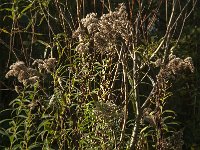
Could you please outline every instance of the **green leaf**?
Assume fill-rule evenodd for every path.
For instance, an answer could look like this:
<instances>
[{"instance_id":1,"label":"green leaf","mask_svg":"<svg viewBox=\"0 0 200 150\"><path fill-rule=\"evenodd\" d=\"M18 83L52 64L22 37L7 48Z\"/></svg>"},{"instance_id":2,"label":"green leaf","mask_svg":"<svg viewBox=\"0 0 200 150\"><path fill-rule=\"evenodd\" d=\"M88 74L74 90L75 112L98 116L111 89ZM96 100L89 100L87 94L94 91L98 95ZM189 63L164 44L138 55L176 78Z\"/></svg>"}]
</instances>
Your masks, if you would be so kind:
<instances>
[{"instance_id":1,"label":"green leaf","mask_svg":"<svg viewBox=\"0 0 200 150\"><path fill-rule=\"evenodd\" d=\"M9 136L7 132L5 131L7 130L1 129L0 130L0 135L2 135Z\"/></svg>"},{"instance_id":2,"label":"green leaf","mask_svg":"<svg viewBox=\"0 0 200 150\"><path fill-rule=\"evenodd\" d=\"M44 120L43 122L39 124L38 129L39 131L43 126L44 128L45 130L45 127L48 127L46 126L51 125L51 122L48 120Z\"/></svg>"},{"instance_id":3,"label":"green leaf","mask_svg":"<svg viewBox=\"0 0 200 150\"><path fill-rule=\"evenodd\" d=\"M51 46L47 43L41 40L38 40L36 41L43 45L47 48L51 48Z\"/></svg>"},{"instance_id":4,"label":"green leaf","mask_svg":"<svg viewBox=\"0 0 200 150\"><path fill-rule=\"evenodd\" d=\"M145 132L145 131L151 127L147 126L143 128L142 128L140 132L141 133Z\"/></svg>"},{"instance_id":5,"label":"green leaf","mask_svg":"<svg viewBox=\"0 0 200 150\"><path fill-rule=\"evenodd\" d=\"M27 119L27 116L23 115L19 115L16 117Z\"/></svg>"},{"instance_id":6,"label":"green leaf","mask_svg":"<svg viewBox=\"0 0 200 150\"><path fill-rule=\"evenodd\" d=\"M162 114L169 113L171 113L175 115L176 113L172 110L164 110Z\"/></svg>"},{"instance_id":7,"label":"green leaf","mask_svg":"<svg viewBox=\"0 0 200 150\"><path fill-rule=\"evenodd\" d=\"M1 124L7 121L11 121L13 119L3 119L5 120L1 120L0 123Z\"/></svg>"},{"instance_id":8,"label":"green leaf","mask_svg":"<svg viewBox=\"0 0 200 150\"><path fill-rule=\"evenodd\" d=\"M10 35L10 34L7 30L0 28L1 33L2 32Z\"/></svg>"},{"instance_id":9,"label":"green leaf","mask_svg":"<svg viewBox=\"0 0 200 150\"><path fill-rule=\"evenodd\" d=\"M24 13L25 12L29 9L30 9L34 1L31 3L22 10L18 16L19 19Z\"/></svg>"},{"instance_id":10,"label":"green leaf","mask_svg":"<svg viewBox=\"0 0 200 150\"><path fill-rule=\"evenodd\" d=\"M21 100L19 99L15 99L9 103L9 105L13 105L12 104L17 102L21 102Z\"/></svg>"},{"instance_id":11,"label":"green leaf","mask_svg":"<svg viewBox=\"0 0 200 150\"><path fill-rule=\"evenodd\" d=\"M17 150L22 149L20 150L24 149L21 144L17 144L15 145L14 143L14 147L13 145L12 150Z\"/></svg>"},{"instance_id":12,"label":"green leaf","mask_svg":"<svg viewBox=\"0 0 200 150\"><path fill-rule=\"evenodd\" d=\"M28 147L28 150L35 149L36 148L40 148L41 146L41 144L37 142L36 142L32 144Z\"/></svg>"}]
</instances>

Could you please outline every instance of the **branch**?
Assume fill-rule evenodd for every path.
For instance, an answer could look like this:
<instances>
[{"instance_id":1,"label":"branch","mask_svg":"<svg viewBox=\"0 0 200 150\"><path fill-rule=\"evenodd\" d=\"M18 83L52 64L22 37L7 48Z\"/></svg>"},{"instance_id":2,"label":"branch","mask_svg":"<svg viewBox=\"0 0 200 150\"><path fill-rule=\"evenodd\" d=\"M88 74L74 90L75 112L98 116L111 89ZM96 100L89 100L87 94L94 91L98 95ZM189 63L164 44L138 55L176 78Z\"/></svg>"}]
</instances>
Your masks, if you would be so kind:
<instances>
[{"instance_id":1,"label":"branch","mask_svg":"<svg viewBox=\"0 0 200 150\"><path fill-rule=\"evenodd\" d=\"M153 96L155 92L156 86L158 84L156 84L151 91L148 97L143 104L139 111L138 115L137 115L135 123L131 137L130 144L129 146L131 150L132 150L136 149L136 145L138 140L139 126L141 118L142 118L144 109L148 106L146 105L149 105L150 101Z\"/></svg>"}]
</instances>

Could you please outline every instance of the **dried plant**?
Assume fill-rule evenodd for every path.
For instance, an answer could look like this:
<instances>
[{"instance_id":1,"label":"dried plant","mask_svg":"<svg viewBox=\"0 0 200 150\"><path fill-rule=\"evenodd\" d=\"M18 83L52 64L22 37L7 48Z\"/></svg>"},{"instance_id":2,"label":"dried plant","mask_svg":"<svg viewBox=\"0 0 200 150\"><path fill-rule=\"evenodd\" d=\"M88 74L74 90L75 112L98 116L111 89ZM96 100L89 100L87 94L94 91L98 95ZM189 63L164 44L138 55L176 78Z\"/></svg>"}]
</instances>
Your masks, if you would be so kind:
<instances>
[{"instance_id":1,"label":"dried plant","mask_svg":"<svg viewBox=\"0 0 200 150\"><path fill-rule=\"evenodd\" d=\"M39 76L40 76L39 72L35 69L26 67L24 62L20 61L17 62L10 66L10 69L6 75L6 78L13 76L18 78L18 81L24 84L25 85L30 85L35 83L39 81Z\"/></svg>"},{"instance_id":2,"label":"dried plant","mask_svg":"<svg viewBox=\"0 0 200 150\"><path fill-rule=\"evenodd\" d=\"M6 78L13 76L24 86L14 86L19 96L11 102L13 109L11 113L14 117L8 121L9 127L5 129L0 128L0 132L9 137L10 142L9 149L13 149L17 146L22 149L30 149L34 147L42 149L120 149L136 149L154 148L158 150L167 149L181 149L183 142L182 131L177 131L174 129L170 129L169 122L174 120L175 113L171 110L166 110L165 105L168 99L171 95L170 89L173 80L189 70L193 73L194 67L191 56L184 59L179 58L175 55L169 54L173 52L170 41L175 30L180 16L173 20L175 5L173 2L170 19L167 19L166 30L163 37L156 41L149 41L151 32L149 28L155 28L155 20L162 2L161 0L153 13L147 14L152 2L148 2L149 7L143 5L143 1L138 1L138 7L134 17L126 11L125 4L121 4L113 11L109 10L108 14L104 14L100 17L95 13L88 14L85 18L81 19L81 10L77 10L79 26L75 31L65 17L66 6L55 0L56 9L59 13L59 19L63 32L67 34L67 27L74 31L72 37L60 33L56 34L49 18L54 18L46 7L50 3L46 1L42 3L38 1L40 13L42 12L48 26L50 43L39 42L46 46L45 54L50 49L53 58L53 50L56 49L58 53L58 58L37 59L33 62L31 67L27 67L24 62L19 61L10 66L10 69L6 75ZM81 1L77 0L77 8L82 8ZM184 9L183 7L181 14L183 14ZM32 36L32 46L34 44ZM156 75L151 72L157 72Z\"/></svg>"},{"instance_id":3,"label":"dried plant","mask_svg":"<svg viewBox=\"0 0 200 150\"><path fill-rule=\"evenodd\" d=\"M118 40L123 40L127 45L132 35L132 28L129 20L128 19L128 15L126 11L126 8L124 4L120 4L118 8L116 10L112 12L112 11L107 14L103 14L98 20L97 15L98 14L92 13L87 15L86 18L82 19L81 20L82 27L81 25L73 34L73 38L79 37L79 42L81 43L77 46L77 50L79 50L79 52L85 52L88 47L89 41L93 41L94 45L93 44L94 51L99 51L103 54L108 53L112 53L110 54L116 53L116 46L118 42Z\"/></svg>"},{"instance_id":4,"label":"dried plant","mask_svg":"<svg viewBox=\"0 0 200 150\"><path fill-rule=\"evenodd\" d=\"M36 59L33 63L32 65L35 66L33 65L37 65L38 68L41 72L43 69L48 72L52 72L53 71L55 67L57 62L55 58L50 58L48 59L43 60L41 59Z\"/></svg>"}]
</instances>

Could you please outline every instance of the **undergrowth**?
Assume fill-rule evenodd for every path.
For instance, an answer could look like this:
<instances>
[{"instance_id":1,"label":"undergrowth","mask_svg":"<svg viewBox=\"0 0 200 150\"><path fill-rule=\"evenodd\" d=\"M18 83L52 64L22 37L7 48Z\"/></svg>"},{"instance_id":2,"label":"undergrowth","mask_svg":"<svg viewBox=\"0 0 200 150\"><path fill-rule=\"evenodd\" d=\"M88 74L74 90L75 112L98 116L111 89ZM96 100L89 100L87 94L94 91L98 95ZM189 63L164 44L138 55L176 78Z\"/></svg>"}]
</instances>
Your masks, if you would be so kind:
<instances>
[{"instance_id":1,"label":"undergrowth","mask_svg":"<svg viewBox=\"0 0 200 150\"><path fill-rule=\"evenodd\" d=\"M183 73L194 72L194 68L191 56L184 59L176 57L168 46L174 43L169 40L174 24L169 20L165 36L164 37L150 43L147 38L142 42L138 41L142 38L143 33L138 33L141 28L137 25L142 22L139 16L134 23L130 20L124 4L120 4L114 11L110 11L99 17L94 13L90 13L84 18L79 20L79 25L74 31L65 17L64 19L63 9L68 8L55 1L57 11L61 12L59 18L55 18L49 14L48 5L48 1L42 2L32 1L28 6L21 11L18 15L12 14L14 26L16 17L20 18L28 10L35 13L40 13L43 17L40 21L41 24L45 20L48 25L50 43L39 40L37 42L45 46L44 57L41 59L32 58L31 60L17 61L11 65L6 77L14 77L18 82L15 86L15 90L18 94L17 98L10 102L11 108L1 111L1 114L10 114L7 118L0 121L0 134L5 143L2 143L1 148L13 150L16 149L85 149L154 149L162 150L167 149L172 149L176 150L181 149L184 142L182 139L183 130L177 131L178 122L175 119L175 112L165 107L168 99L172 94L170 90L173 81ZM50 25L51 19L59 19L60 25L64 32L56 34L54 32L54 27ZM71 36L67 35L67 26L74 32ZM37 12L31 7L36 4L40 4L35 9L41 10ZM149 23L149 29L145 30L150 33L150 26L155 27ZM32 43L32 47L35 41L32 36ZM140 11L138 8L138 14L142 15ZM15 9L16 2L12 8ZM30 25L34 25L33 21Z\"/></svg>"}]
</instances>

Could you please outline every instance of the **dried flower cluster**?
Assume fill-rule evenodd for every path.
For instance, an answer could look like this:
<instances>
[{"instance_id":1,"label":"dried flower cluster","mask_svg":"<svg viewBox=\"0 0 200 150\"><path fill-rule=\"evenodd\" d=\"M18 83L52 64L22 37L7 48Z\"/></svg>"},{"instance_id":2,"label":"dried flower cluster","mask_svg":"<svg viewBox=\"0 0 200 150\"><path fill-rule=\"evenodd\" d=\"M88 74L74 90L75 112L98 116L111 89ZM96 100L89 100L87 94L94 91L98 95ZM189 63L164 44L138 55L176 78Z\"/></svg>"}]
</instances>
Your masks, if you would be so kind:
<instances>
[{"instance_id":1,"label":"dried flower cluster","mask_svg":"<svg viewBox=\"0 0 200 150\"><path fill-rule=\"evenodd\" d=\"M85 19L84 17L81 21L81 22L83 25L87 30L89 34L91 34L97 32L99 27L98 20L96 17L97 17L97 14L93 13L91 13L87 15Z\"/></svg>"},{"instance_id":2,"label":"dried flower cluster","mask_svg":"<svg viewBox=\"0 0 200 150\"><path fill-rule=\"evenodd\" d=\"M171 79L173 79L178 75L186 70L191 70L189 71L194 72L194 68L193 64L192 59L191 57L187 57L186 59L182 59L177 57L174 55L170 55L169 57L169 61L166 65L162 64L161 65L162 61L161 60L157 60L158 66L161 66L160 72L158 74L156 83L150 95L150 99L155 103L155 107L153 111L149 108L148 107L143 110L143 119L151 125L155 127L158 132L156 134L161 137L162 133L163 135L164 121L162 115L162 109L164 104L163 99L163 98L167 96L167 92L166 92L169 87L169 82L167 82ZM166 139L160 140L159 141L160 138L157 139L157 143L156 145L157 149L171 149L172 147L176 149L181 149L183 142L181 139L181 132L179 138L179 143L173 144L171 140L163 141ZM174 134L174 136L172 138L176 136ZM173 139L176 140L178 139Z\"/></svg>"},{"instance_id":3,"label":"dried flower cluster","mask_svg":"<svg viewBox=\"0 0 200 150\"><path fill-rule=\"evenodd\" d=\"M170 70L174 73L172 74L177 74L181 72L182 70L186 70L188 69L192 72L194 72L194 67L192 62L192 58L191 57L187 57L187 58L183 60L179 58L174 57L174 59L170 60L170 61L167 67L170 68L172 69Z\"/></svg>"},{"instance_id":4,"label":"dried flower cluster","mask_svg":"<svg viewBox=\"0 0 200 150\"><path fill-rule=\"evenodd\" d=\"M26 66L24 62L22 61L18 61L10 66L10 70L7 73L5 77L7 78L12 76L17 77L19 82L24 84L25 85L31 85L35 83L40 80L40 74L37 70ZM44 69L48 72L51 72L55 66L56 64L56 59L54 58L49 58L44 60L38 59L33 62L33 65L37 64L40 71L43 69Z\"/></svg>"},{"instance_id":5,"label":"dried flower cluster","mask_svg":"<svg viewBox=\"0 0 200 150\"><path fill-rule=\"evenodd\" d=\"M39 74L37 70L35 69L26 67L24 62L20 61L19 61L15 63L10 66L10 70L8 72L5 77L7 78L11 76L17 77L19 82L23 83L24 85L33 84L37 82L38 80L39 82Z\"/></svg>"},{"instance_id":6,"label":"dried flower cluster","mask_svg":"<svg viewBox=\"0 0 200 150\"><path fill-rule=\"evenodd\" d=\"M190 70L193 74L194 70L194 66L192 60L192 58L190 57L185 58L184 60L175 56L176 55L170 55L169 58L169 62L166 66L165 68L161 69L161 70L157 77L158 79L158 80L162 78L166 79L173 78L174 78L174 75L176 75L180 73L185 70Z\"/></svg>"},{"instance_id":7,"label":"dried flower cluster","mask_svg":"<svg viewBox=\"0 0 200 150\"><path fill-rule=\"evenodd\" d=\"M77 38L78 36L80 44L77 46L76 50L80 53L84 52L86 51L84 50L88 48L88 36L90 41L94 41L91 43L94 43L94 48L98 50L103 53L108 52L112 52L113 48L117 45L117 41L118 39L122 40L127 44L129 40L132 33L131 31L132 29L127 17L126 8L124 4L120 4L118 8L114 11L107 14L102 15L100 19L97 19L97 15L94 13L89 14L83 19L81 21L83 28L79 27L73 34L73 37Z\"/></svg>"},{"instance_id":8,"label":"dried flower cluster","mask_svg":"<svg viewBox=\"0 0 200 150\"><path fill-rule=\"evenodd\" d=\"M48 59L43 60L41 59L36 59L33 63L32 65L37 65L39 70L41 71L44 70L48 72L52 72L55 67L57 62L55 58L50 58Z\"/></svg>"},{"instance_id":9,"label":"dried flower cluster","mask_svg":"<svg viewBox=\"0 0 200 150\"><path fill-rule=\"evenodd\" d=\"M156 85L155 85L152 93L153 93L152 97L156 103L156 108L155 113L154 120L156 120L160 122L161 120L159 119L161 114L158 113L160 113L159 106L161 105L160 100L161 99L165 96L165 92L168 88L169 86L168 82L170 79L174 79L175 77L181 73L186 70L191 70L189 71L194 72L194 68L193 64L192 59L191 57L187 57L187 58L183 60L184 59L179 58L174 55L170 55L168 64L167 64L161 68L159 74L158 72L157 78Z\"/></svg>"},{"instance_id":10,"label":"dried flower cluster","mask_svg":"<svg viewBox=\"0 0 200 150\"><path fill-rule=\"evenodd\" d=\"M76 48L77 51L82 54L87 53L89 50L89 43L85 43L84 45L84 43L80 43Z\"/></svg>"}]
</instances>

